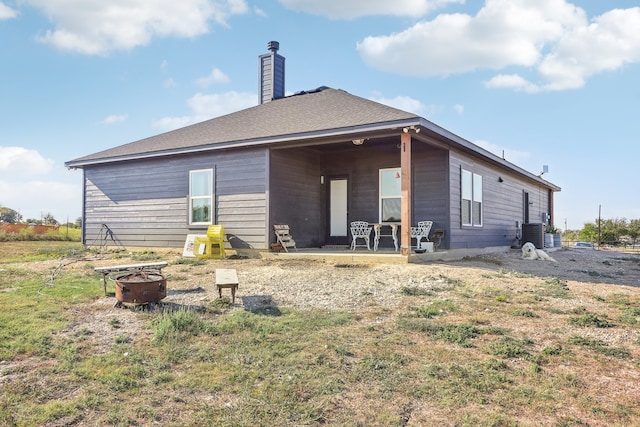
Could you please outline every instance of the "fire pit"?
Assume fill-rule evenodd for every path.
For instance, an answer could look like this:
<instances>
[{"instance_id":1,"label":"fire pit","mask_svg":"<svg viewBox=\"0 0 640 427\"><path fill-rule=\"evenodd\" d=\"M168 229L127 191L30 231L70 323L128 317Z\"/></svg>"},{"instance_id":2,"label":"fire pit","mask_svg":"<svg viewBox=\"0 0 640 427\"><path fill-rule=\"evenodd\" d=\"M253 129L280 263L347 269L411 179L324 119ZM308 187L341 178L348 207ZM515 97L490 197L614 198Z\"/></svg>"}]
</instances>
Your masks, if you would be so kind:
<instances>
[{"instance_id":1,"label":"fire pit","mask_svg":"<svg viewBox=\"0 0 640 427\"><path fill-rule=\"evenodd\" d=\"M129 273L119 277L115 281L115 295L117 300L117 304L126 303L141 304L156 303L165 298L167 293L166 288L166 280L162 274L153 272L143 271L136 271L138 272Z\"/></svg>"}]
</instances>

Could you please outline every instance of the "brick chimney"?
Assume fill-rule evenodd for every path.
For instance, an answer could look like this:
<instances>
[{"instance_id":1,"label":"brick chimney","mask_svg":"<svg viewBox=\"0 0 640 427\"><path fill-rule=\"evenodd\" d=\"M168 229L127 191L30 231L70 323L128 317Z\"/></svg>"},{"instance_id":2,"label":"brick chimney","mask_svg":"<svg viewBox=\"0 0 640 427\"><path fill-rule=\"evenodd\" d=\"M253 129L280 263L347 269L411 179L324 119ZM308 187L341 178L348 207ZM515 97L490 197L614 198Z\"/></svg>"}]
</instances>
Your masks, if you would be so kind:
<instances>
[{"instance_id":1,"label":"brick chimney","mask_svg":"<svg viewBox=\"0 0 640 427\"><path fill-rule=\"evenodd\" d=\"M276 99L283 98L285 93L285 58L277 53L279 49L279 42L275 41L269 41L268 46L270 53L259 55L259 103L262 104Z\"/></svg>"}]
</instances>

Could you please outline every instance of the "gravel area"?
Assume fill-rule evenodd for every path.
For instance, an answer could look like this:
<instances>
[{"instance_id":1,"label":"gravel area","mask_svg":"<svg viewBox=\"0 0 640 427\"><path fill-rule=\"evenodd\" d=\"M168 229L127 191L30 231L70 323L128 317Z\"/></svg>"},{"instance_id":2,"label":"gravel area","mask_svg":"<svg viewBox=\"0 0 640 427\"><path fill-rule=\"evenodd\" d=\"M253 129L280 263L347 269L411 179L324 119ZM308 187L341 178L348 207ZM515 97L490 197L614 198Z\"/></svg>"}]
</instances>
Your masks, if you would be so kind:
<instances>
[{"instance_id":1,"label":"gravel area","mask_svg":"<svg viewBox=\"0 0 640 427\"><path fill-rule=\"evenodd\" d=\"M421 288L446 298L446 291L456 283L463 283L471 289L502 288L510 292L524 292L540 280L531 281L526 278L552 277L566 281L572 292L586 297L569 300L567 304L586 304L595 295L617 293L640 294L640 256L621 253L592 250L561 249L549 253L557 262L523 260L519 250L466 258L458 261L411 264L356 262L343 263L299 258L207 260L203 265L180 264L181 253L169 251L161 255L161 260L170 264L163 271L167 279L167 297L154 308L163 310L184 307L205 309L218 299L218 291L215 285L215 268L233 268L237 270L239 285L235 303L228 308L234 310L277 309L281 308L362 311L372 307L390 311L406 306L406 288ZM64 334L76 334L84 330L92 330L94 339L102 343L105 350L109 349L117 336L126 335L133 340L150 338L148 324L152 315L148 306L116 308L112 282L109 282L110 294L88 306L73 308L76 321ZM68 262L64 269L83 269L113 265L145 263L119 255L118 260L105 257ZM57 268L55 261L37 263L44 274ZM102 276L96 275L96 286L102 287ZM119 327L114 329L110 322L117 317ZM224 288L222 296L230 299L230 291ZM496 282L497 275L505 278L500 282Z\"/></svg>"}]
</instances>

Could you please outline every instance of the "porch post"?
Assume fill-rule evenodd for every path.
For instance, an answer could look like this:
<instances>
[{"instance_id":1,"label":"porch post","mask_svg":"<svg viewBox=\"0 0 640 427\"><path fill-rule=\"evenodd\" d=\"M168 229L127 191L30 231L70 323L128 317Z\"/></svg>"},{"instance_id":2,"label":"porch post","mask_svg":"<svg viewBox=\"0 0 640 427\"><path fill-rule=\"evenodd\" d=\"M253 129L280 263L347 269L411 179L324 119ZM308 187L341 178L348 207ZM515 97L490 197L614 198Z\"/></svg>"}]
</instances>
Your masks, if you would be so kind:
<instances>
[{"instance_id":1,"label":"porch post","mask_svg":"<svg viewBox=\"0 0 640 427\"><path fill-rule=\"evenodd\" d=\"M401 219L401 254L406 256L410 255L411 245L410 231L411 221L411 201L412 197L411 190L411 137L410 133L402 133L401 136Z\"/></svg>"}]
</instances>

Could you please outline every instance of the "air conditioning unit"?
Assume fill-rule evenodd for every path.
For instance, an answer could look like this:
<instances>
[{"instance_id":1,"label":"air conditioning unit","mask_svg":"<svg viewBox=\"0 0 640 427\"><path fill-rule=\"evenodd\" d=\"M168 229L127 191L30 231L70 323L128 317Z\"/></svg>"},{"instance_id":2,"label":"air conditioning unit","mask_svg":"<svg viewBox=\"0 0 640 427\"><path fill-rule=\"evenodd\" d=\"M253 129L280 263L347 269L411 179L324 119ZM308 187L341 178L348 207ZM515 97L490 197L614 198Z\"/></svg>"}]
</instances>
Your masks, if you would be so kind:
<instances>
[{"instance_id":1,"label":"air conditioning unit","mask_svg":"<svg viewBox=\"0 0 640 427\"><path fill-rule=\"evenodd\" d=\"M522 244L530 242L538 249L544 249L544 224L540 223L527 223L522 225Z\"/></svg>"}]
</instances>

